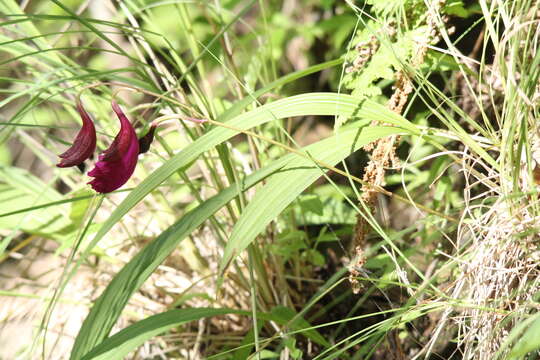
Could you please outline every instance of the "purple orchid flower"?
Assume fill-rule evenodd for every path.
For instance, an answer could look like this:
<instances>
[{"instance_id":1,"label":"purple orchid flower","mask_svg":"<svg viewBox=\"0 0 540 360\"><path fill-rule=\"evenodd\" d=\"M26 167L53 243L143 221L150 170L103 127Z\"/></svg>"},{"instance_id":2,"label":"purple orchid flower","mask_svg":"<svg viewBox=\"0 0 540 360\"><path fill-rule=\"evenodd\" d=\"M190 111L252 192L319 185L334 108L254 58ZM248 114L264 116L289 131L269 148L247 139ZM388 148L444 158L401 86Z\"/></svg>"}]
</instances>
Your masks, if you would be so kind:
<instances>
[{"instance_id":1,"label":"purple orchid flower","mask_svg":"<svg viewBox=\"0 0 540 360\"><path fill-rule=\"evenodd\" d=\"M77 166L79 167L83 165L84 161L91 157L96 147L96 132L94 124L89 114L84 109L79 98L77 101L77 109L81 117L83 124L81 129L75 139L72 146L66 151L60 155L61 161L56 166L61 168L68 167Z\"/></svg>"},{"instance_id":2,"label":"purple orchid flower","mask_svg":"<svg viewBox=\"0 0 540 360\"><path fill-rule=\"evenodd\" d=\"M139 151L139 141L132 125L117 103L113 99L112 107L120 121L121 125L120 131L109 148L100 155L99 159L94 168L87 174L95 178L89 183L96 192L103 193L108 193L113 191L124 185L134 172L137 162Z\"/></svg>"}]
</instances>

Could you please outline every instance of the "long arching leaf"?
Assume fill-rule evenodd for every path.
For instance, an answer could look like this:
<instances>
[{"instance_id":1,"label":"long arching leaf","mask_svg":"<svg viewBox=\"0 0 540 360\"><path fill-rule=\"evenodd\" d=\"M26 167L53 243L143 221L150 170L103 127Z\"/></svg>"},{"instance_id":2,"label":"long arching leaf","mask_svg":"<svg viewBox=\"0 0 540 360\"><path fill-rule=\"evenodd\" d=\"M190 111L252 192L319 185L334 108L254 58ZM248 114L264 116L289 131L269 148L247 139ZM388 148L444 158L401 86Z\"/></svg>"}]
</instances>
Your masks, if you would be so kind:
<instances>
[{"instance_id":1,"label":"long arching leaf","mask_svg":"<svg viewBox=\"0 0 540 360\"><path fill-rule=\"evenodd\" d=\"M321 168L308 158L297 157L270 179L264 187L258 191L254 198L249 202L238 220L226 245L220 265L220 273L222 273L230 262L253 241L258 234L292 202L310 185L322 175ZM324 151L319 153L309 153L313 158L330 165L334 165L361 147L382 137L403 133L402 129L395 127L376 127L366 127L354 132L350 131L341 133L333 137L325 144Z\"/></svg>"},{"instance_id":2,"label":"long arching leaf","mask_svg":"<svg viewBox=\"0 0 540 360\"><path fill-rule=\"evenodd\" d=\"M135 349L147 340L168 330L175 326L179 326L187 322L209 317L233 313L238 314L249 315L249 312L230 309L195 308L189 309L178 309L172 310L146 318L123 330L106 340L81 359L84 360L109 360L122 359L131 351Z\"/></svg>"}]
</instances>

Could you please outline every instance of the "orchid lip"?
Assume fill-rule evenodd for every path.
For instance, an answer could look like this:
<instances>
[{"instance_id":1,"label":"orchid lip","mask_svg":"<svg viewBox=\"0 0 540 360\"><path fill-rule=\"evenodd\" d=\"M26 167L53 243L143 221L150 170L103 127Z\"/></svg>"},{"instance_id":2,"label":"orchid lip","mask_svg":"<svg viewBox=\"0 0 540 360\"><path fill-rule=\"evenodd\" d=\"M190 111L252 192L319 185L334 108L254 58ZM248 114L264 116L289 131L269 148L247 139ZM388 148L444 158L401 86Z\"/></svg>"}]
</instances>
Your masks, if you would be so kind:
<instances>
[{"instance_id":1,"label":"orchid lip","mask_svg":"<svg viewBox=\"0 0 540 360\"><path fill-rule=\"evenodd\" d=\"M61 168L81 165L84 161L91 157L96 147L96 132L94 124L90 116L83 107L82 103L79 98L77 101L77 109L81 117L83 124L73 143L73 145L63 153L59 155L61 161L56 166Z\"/></svg>"},{"instance_id":2,"label":"orchid lip","mask_svg":"<svg viewBox=\"0 0 540 360\"><path fill-rule=\"evenodd\" d=\"M109 193L119 188L125 184L132 175L135 169L139 152L139 142L132 124L123 112L118 104L113 100L111 104L114 112L115 112L121 124L121 128L111 145L99 156L98 161L88 175L94 178L89 183L96 192L103 193Z\"/></svg>"}]
</instances>

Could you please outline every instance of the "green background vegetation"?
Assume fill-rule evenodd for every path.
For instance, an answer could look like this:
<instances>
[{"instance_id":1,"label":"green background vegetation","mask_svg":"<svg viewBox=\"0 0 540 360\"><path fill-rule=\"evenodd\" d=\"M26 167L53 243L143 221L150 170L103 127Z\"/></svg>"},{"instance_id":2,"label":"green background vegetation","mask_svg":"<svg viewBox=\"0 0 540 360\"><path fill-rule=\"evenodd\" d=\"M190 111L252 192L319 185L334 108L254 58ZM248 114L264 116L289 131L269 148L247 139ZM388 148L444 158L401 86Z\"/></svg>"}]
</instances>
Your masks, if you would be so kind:
<instances>
[{"instance_id":1,"label":"green background vegetation","mask_svg":"<svg viewBox=\"0 0 540 360\"><path fill-rule=\"evenodd\" d=\"M0 313L0 358L117 359L127 358L232 359L536 359L540 346L538 310L538 198L540 143L537 126L539 90L539 3L534 1L385 0L183 1L21 1L0 1L0 273L6 280L0 291L6 310ZM74 102L79 94L96 124L99 152L107 148L119 129L109 103L117 98L140 136L154 120L161 122L149 153L141 155L134 175L123 188L108 195L95 194L87 184L89 177L75 168L56 169L57 156L71 144L81 124ZM378 163L371 149L381 139L397 139L388 151L395 161L377 164L383 172L374 203L365 202L367 165ZM405 100L402 107L392 106L392 100L401 93ZM27 334L32 341L18 345L17 334ZM190 118L207 120L204 124L191 123Z\"/></svg>"}]
</instances>

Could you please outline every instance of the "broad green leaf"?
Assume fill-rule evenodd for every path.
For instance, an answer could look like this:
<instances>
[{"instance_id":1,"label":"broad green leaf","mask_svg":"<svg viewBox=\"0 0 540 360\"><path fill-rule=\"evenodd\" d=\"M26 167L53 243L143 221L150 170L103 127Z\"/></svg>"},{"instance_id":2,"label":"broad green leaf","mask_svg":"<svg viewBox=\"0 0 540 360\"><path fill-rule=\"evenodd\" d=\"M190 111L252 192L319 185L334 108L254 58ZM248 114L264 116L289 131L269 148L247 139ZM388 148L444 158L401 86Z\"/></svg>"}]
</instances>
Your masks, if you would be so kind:
<instances>
[{"instance_id":1,"label":"broad green leaf","mask_svg":"<svg viewBox=\"0 0 540 360\"><path fill-rule=\"evenodd\" d=\"M62 195L25 170L20 168L0 166L0 213L4 213L15 208L24 208L37 205L40 203L54 202L63 199ZM31 234L39 235L58 240L63 240L62 235L59 231L72 223L68 217L69 209L65 206L57 206L48 210L38 209L31 212L14 214L0 217L0 229L21 230ZM4 250L0 246L0 253Z\"/></svg>"},{"instance_id":2,"label":"broad green leaf","mask_svg":"<svg viewBox=\"0 0 540 360\"><path fill-rule=\"evenodd\" d=\"M322 171L312 160L298 156L279 172L271 177L263 188L259 190L252 200L247 205L234 227L231 236L226 245L220 265L220 273L222 273L231 261L253 241L258 234L310 185L322 175ZM345 158L353 152L365 145L380 138L391 135L403 133L403 130L396 127L381 127L374 126L355 130L344 131L329 139L315 144L310 149L309 153L313 158L330 165L334 165Z\"/></svg>"},{"instance_id":3,"label":"broad green leaf","mask_svg":"<svg viewBox=\"0 0 540 360\"><path fill-rule=\"evenodd\" d=\"M313 194L308 194L310 195L305 195L299 198L299 205L302 210L306 213L311 213L319 215L319 216L323 214L323 204L319 197L317 195Z\"/></svg>"},{"instance_id":4,"label":"broad green leaf","mask_svg":"<svg viewBox=\"0 0 540 360\"><path fill-rule=\"evenodd\" d=\"M320 208L323 213L319 214L312 212L301 211L298 207L292 207L299 226L308 225L346 224L356 224L356 214L353 208L343 200L332 197L321 198L319 197L321 204Z\"/></svg>"},{"instance_id":5,"label":"broad green leaf","mask_svg":"<svg viewBox=\"0 0 540 360\"><path fill-rule=\"evenodd\" d=\"M249 316L253 314L249 311L238 310L222 308L190 308L186 309L177 309L151 316L132 325L122 330L103 341L82 358L82 360L109 360L122 359L130 352L134 350L148 340L173 328L198 319L228 314L235 314ZM284 307L274 308L271 314L258 313L257 316L264 320L271 320L281 325L286 325L297 330L301 330L310 326L308 322L297 316L293 310ZM311 329L304 332L304 335L320 344L329 345L325 339L315 330Z\"/></svg>"},{"instance_id":6,"label":"broad green leaf","mask_svg":"<svg viewBox=\"0 0 540 360\"><path fill-rule=\"evenodd\" d=\"M147 340L155 336L163 333L176 326L179 326L188 322L204 318L227 314L238 314L249 315L251 312L229 309L195 308L189 309L178 309L172 310L146 318L122 330L104 341L97 346L90 352L81 359L86 360L106 360L123 359L127 354L141 345Z\"/></svg>"},{"instance_id":7,"label":"broad green leaf","mask_svg":"<svg viewBox=\"0 0 540 360\"><path fill-rule=\"evenodd\" d=\"M518 358L524 356L529 353L536 350L540 349L540 316L536 316L533 318L532 324L527 328L511 350L510 355L511 358Z\"/></svg>"},{"instance_id":8,"label":"broad green leaf","mask_svg":"<svg viewBox=\"0 0 540 360\"><path fill-rule=\"evenodd\" d=\"M94 195L93 191L85 188L72 193L70 195L76 198L79 198L80 200L72 202L69 217L72 222L74 226L83 226L83 222L92 202L92 198Z\"/></svg>"},{"instance_id":9,"label":"broad green leaf","mask_svg":"<svg viewBox=\"0 0 540 360\"><path fill-rule=\"evenodd\" d=\"M286 324L291 330L296 331L312 327L312 325L307 321L296 313L293 309L283 306L277 306L271 310L272 321L273 320L280 324ZM307 336L315 342L325 347L329 346L328 341L314 329L303 331L302 335Z\"/></svg>"},{"instance_id":10,"label":"broad green leaf","mask_svg":"<svg viewBox=\"0 0 540 360\"><path fill-rule=\"evenodd\" d=\"M6 166L11 164L12 162L12 156L11 149L5 144L0 144L0 166Z\"/></svg>"}]
</instances>

